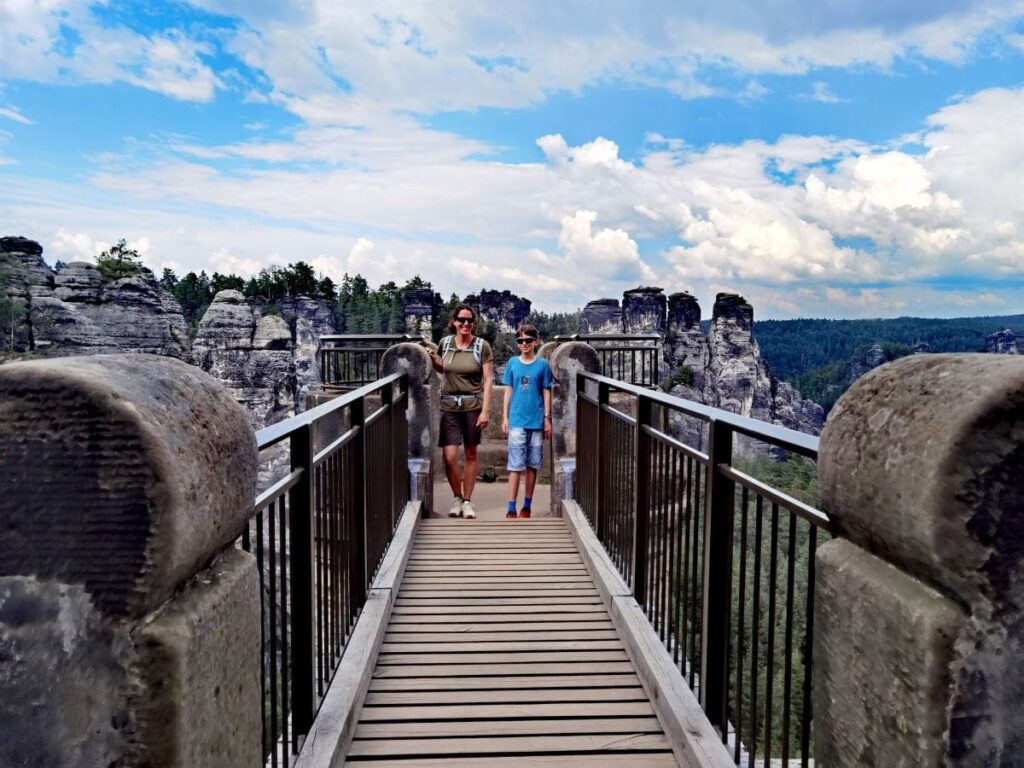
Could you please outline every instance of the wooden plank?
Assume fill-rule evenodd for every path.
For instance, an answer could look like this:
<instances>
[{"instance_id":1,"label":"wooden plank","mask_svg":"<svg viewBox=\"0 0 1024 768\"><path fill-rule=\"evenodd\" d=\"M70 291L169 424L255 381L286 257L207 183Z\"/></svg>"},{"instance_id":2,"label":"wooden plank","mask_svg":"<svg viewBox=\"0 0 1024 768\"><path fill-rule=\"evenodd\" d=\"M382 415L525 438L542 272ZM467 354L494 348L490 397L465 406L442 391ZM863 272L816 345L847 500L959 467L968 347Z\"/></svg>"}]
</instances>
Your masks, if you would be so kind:
<instances>
[{"instance_id":1,"label":"wooden plank","mask_svg":"<svg viewBox=\"0 0 1024 768\"><path fill-rule=\"evenodd\" d=\"M598 755L592 754L528 755L502 756L498 755L488 756L486 764L487 768L676 768L677 764L671 752L655 752L635 753L623 752ZM387 759L372 761L373 768L480 768L480 760L476 758L443 757L439 758ZM356 760L345 762L345 766L368 766L368 761Z\"/></svg>"},{"instance_id":2,"label":"wooden plank","mask_svg":"<svg viewBox=\"0 0 1024 768\"><path fill-rule=\"evenodd\" d=\"M369 691L452 691L499 690L527 688L532 689L550 688L559 689L566 693L579 689L597 689L620 686L639 686L639 680L633 672L623 674L564 674L552 673L540 675L458 677L449 679L413 676L404 678L390 677L375 678L371 682Z\"/></svg>"},{"instance_id":3,"label":"wooden plank","mask_svg":"<svg viewBox=\"0 0 1024 768\"><path fill-rule=\"evenodd\" d=\"M532 719L561 717L569 714L565 705L558 703L509 703L488 705L482 704L452 704L427 707L417 706L364 706L360 718L361 723L386 721L437 720L449 721L463 719L481 720L486 719L504 720L522 718ZM654 711L649 701L615 701L611 702L578 702L572 705L572 717L609 717L654 716Z\"/></svg>"},{"instance_id":4,"label":"wooden plank","mask_svg":"<svg viewBox=\"0 0 1024 768\"><path fill-rule=\"evenodd\" d=\"M616 630L610 627L605 629L549 630L539 629L523 629L504 631L485 630L468 628L462 631L438 632L432 633L427 642L463 643L496 642L508 641L513 642L526 642L576 640L583 641L606 640L619 640ZM397 643L420 642L408 633L394 633L390 629L385 638L385 643Z\"/></svg>"},{"instance_id":5,"label":"wooden plank","mask_svg":"<svg viewBox=\"0 0 1024 768\"><path fill-rule=\"evenodd\" d=\"M598 662L518 663L469 665L463 664L439 664L434 666L378 665L374 671L374 678L383 677L440 677L451 678L481 676L502 676L556 674L631 674L635 671L628 661L620 662Z\"/></svg>"},{"instance_id":6,"label":"wooden plank","mask_svg":"<svg viewBox=\"0 0 1024 768\"><path fill-rule=\"evenodd\" d=\"M593 584L588 574L563 574L554 579L549 575L540 572L525 574L510 574L498 572L488 571L468 574L407 574L403 582L403 588L422 585L459 584L464 584L468 581L474 585L481 586L493 584L506 585L511 583L527 585L538 584L549 585L553 583L563 584L570 583L578 583Z\"/></svg>"},{"instance_id":7,"label":"wooden plank","mask_svg":"<svg viewBox=\"0 0 1024 768\"><path fill-rule=\"evenodd\" d=\"M601 687L565 689L559 688L525 688L486 690L461 690L458 695L459 703L495 703L512 702L527 703L597 701L647 701L647 695L641 686L634 686L613 688ZM420 691L370 691L364 704L371 706L416 704L427 705L451 703L451 691L437 690Z\"/></svg>"},{"instance_id":8,"label":"wooden plank","mask_svg":"<svg viewBox=\"0 0 1024 768\"><path fill-rule=\"evenodd\" d=\"M484 605L474 604L451 606L419 604L415 601L407 604L397 605L392 612L392 617L414 617L418 620L431 620L427 617L452 616L462 616L471 617L475 621L482 621L491 616L503 617L525 615L557 615L561 616L590 615L598 611L607 616L599 600L583 600L570 603L563 601L558 605L539 606L535 603L494 605Z\"/></svg>"},{"instance_id":9,"label":"wooden plank","mask_svg":"<svg viewBox=\"0 0 1024 768\"><path fill-rule=\"evenodd\" d=\"M464 665L533 662L560 662L564 661L583 662L617 661L629 659L624 649L619 650L578 651L524 651L502 652L459 652L456 657ZM452 664L454 654L424 653L391 653L381 655L378 659L378 665L396 664L417 665L442 664Z\"/></svg>"},{"instance_id":10,"label":"wooden plank","mask_svg":"<svg viewBox=\"0 0 1024 768\"><path fill-rule=\"evenodd\" d=\"M476 622L454 621L450 618L442 623L430 623L403 621L389 623L389 633L401 634L405 633L428 634L449 632L475 635L482 632L500 632L515 633L522 632L526 628L537 629L549 632L561 631L580 632L599 630L614 630L614 626L610 620L572 621L538 621L533 617L524 617L518 622Z\"/></svg>"},{"instance_id":11,"label":"wooden plank","mask_svg":"<svg viewBox=\"0 0 1024 768\"><path fill-rule=\"evenodd\" d=\"M600 596L592 596L526 597L498 597L470 596L426 597L406 598L400 593L396 601L397 607L488 607L527 606L536 609L567 607L573 605L582 605L591 606L600 604Z\"/></svg>"},{"instance_id":12,"label":"wooden plank","mask_svg":"<svg viewBox=\"0 0 1024 768\"><path fill-rule=\"evenodd\" d=\"M564 752L653 751L663 751L669 748L667 740L663 734L640 733L636 734L588 734L555 736L463 737L459 738L354 740L349 753L349 758L366 757L452 755L528 754L539 752L555 753Z\"/></svg>"},{"instance_id":13,"label":"wooden plank","mask_svg":"<svg viewBox=\"0 0 1024 768\"><path fill-rule=\"evenodd\" d=\"M382 654L397 653L435 653L442 654L446 653L456 656L472 652L532 650L539 651L580 651L617 650L624 647L619 639L609 640L581 641L573 640L554 640L531 642L500 641L463 643L456 649L449 643L424 642L416 643L407 643L385 642L380 649Z\"/></svg>"},{"instance_id":14,"label":"wooden plank","mask_svg":"<svg viewBox=\"0 0 1024 768\"><path fill-rule=\"evenodd\" d=\"M361 723L355 734L355 739L407 738L426 737L436 738L476 736L517 736L558 734L661 733L661 727L656 717L644 717L568 719L503 720L483 722L476 721L426 722L403 722Z\"/></svg>"}]
</instances>

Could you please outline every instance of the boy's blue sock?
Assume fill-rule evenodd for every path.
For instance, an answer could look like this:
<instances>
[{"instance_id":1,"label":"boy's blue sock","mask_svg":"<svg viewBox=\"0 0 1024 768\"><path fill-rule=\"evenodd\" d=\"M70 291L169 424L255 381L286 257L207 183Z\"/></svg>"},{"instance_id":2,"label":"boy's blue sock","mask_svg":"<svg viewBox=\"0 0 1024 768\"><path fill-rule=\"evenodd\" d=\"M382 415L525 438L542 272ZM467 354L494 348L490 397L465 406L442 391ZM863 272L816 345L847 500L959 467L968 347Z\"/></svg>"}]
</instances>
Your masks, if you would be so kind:
<instances>
[{"instance_id":1,"label":"boy's blue sock","mask_svg":"<svg viewBox=\"0 0 1024 768\"><path fill-rule=\"evenodd\" d=\"M524 497L524 503L523 508L526 509L530 509L531 507L532 497Z\"/></svg>"},{"instance_id":2,"label":"boy's blue sock","mask_svg":"<svg viewBox=\"0 0 1024 768\"><path fill-rule=\"evenodd\" d=\"M510 513L514 513L516 510L516 502L514 501L508 501L507 511Z\"/></svg>"}]
</instances>

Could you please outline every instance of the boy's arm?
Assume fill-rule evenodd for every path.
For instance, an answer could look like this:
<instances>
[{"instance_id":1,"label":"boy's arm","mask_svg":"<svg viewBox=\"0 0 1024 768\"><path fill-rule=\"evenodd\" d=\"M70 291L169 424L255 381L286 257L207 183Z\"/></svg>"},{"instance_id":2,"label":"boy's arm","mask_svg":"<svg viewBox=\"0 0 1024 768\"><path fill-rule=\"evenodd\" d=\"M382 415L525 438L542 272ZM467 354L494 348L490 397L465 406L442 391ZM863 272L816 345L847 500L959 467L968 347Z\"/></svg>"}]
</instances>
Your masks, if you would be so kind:
<instances>
[{"instance_id":1,"label":"boy's arm","mask_svg":"<svg viewBox=\"0 0 1024 768\"><path fill-rule=\"evenodd\" d=\"M503 401L503 416L502 427L504 434L508 435L509 429L509 416L512 391L511 386L505 386Z\"/></svg>"},{"instance_id":2,"label":"boy's arm","mask_svg":"<svg viewBox=\"0 0 1024 768\"><path fill-rule=\"evenodd\" d=\"M549 388L543 388L543 404L544 412L543 433L546 438L550 438L552 433L553 424L552 419L552 390Z\"/></svg>"}]
</instances>

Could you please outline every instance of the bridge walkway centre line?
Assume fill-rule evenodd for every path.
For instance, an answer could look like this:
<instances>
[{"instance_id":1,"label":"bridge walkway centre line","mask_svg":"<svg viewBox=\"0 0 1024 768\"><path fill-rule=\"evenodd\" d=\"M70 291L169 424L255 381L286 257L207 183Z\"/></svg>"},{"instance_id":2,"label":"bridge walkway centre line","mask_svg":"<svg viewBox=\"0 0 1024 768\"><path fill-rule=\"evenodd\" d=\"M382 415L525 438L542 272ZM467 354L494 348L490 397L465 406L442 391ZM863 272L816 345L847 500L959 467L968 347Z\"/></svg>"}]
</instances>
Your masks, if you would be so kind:
<instances>
[{"instance_id":1,"label":"bridge walkway centre line","mask_svg":"<svg viewBox=\"0 0 1024 768\"><path fill-rule=\"evenodd\" d=\"M678 766L672 749L563 519L538 519L506 521L421 520L345 765L390 768L487 766L527 768L565 766Z\"/></svg>"}]
</instances>

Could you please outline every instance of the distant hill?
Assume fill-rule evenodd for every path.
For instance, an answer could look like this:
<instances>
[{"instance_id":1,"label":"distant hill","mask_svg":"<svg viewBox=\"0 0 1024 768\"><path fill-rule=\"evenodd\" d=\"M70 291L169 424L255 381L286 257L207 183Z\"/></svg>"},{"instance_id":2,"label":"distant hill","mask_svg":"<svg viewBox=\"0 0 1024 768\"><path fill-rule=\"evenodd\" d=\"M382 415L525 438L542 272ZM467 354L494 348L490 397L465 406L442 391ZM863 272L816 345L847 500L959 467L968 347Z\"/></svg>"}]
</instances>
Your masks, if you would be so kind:
<instances>
[{"instance_id":1,"label":"distant hill","mask_svg":"<svg viewBox=\"0 0 1024 768\"><path fill-rule=\"evenodd\" d=\"M759 321L754 324L753 332L763 355L774 375L795 385L802 394L829 408L852 381L850 371L856 372L869 348L876 344L882 347L886 361L912 353L917 345L925 344L929 352L983 352L988 335L1007 329L1024 334L1024 315L1005 316L940 319L904 317L892 319L851 320L808 319Z\"/></svg>"}]
</instances>

